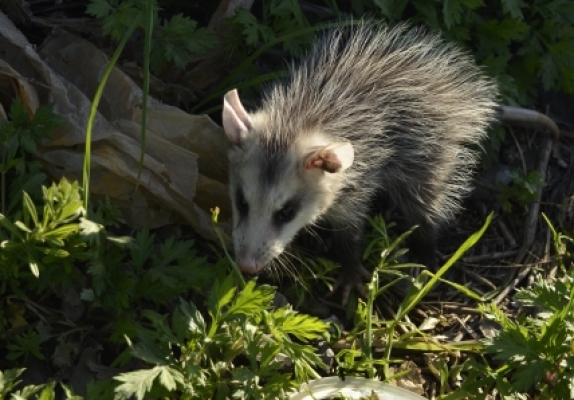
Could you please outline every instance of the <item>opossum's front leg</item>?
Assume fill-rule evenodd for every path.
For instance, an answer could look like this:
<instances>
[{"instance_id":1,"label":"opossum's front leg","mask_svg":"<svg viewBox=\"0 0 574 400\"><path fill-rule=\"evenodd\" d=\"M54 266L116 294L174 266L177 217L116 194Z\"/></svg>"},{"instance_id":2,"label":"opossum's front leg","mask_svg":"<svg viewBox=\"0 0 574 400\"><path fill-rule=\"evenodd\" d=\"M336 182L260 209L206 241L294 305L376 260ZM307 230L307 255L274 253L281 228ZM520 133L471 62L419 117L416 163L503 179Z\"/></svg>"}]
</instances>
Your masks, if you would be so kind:
<instances>
[{"instance_id":1,"label":"opossum's front leg","mask_svg":"<svg viewBox=\"0 0 574 400\"><path fill-rule=\"evenodd\" d=\"M342 301L343 306L347 304L351 289L355 289L362 296L366 298L367 296L364 285L364 279L371 279L371 274L361 265L361 260L363 236L363 223L353 226L341 227L333 226L329 255L333 260L341 265L338 280L332 292L341 289Z\"/></svg>"}]
</instances>

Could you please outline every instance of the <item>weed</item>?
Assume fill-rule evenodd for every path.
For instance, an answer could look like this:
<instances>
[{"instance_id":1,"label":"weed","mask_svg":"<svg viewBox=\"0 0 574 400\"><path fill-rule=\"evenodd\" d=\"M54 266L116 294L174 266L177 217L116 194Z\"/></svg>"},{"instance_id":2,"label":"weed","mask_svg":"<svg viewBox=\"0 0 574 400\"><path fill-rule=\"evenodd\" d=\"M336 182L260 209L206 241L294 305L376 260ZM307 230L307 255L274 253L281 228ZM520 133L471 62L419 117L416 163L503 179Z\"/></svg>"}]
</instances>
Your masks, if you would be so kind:
<instances>
[{"instance_id":1,"label":"weed","mask_svg":"<svg viewBox=\"0 0 574 400\"><path fill-rule=\"evenodd\" d=\"M342 350L337 355L340 373L365 374L371 378L384 376L387 380L391 378L388 366L392 363L391 354L393 347L416 348L422 343L414 338L411 331L395 338L395 331L398 324L413 325L405 320L408 314L439 281L452 286L463 293L475 299L481 299L478 295L461 285L441 279L442 277L455 262L478 241L489 225L493 216L489 216L483 227L466 240L450 259L435 273L423 269L418 277L414 278L400 270L405 268L422 267L421 265L400 263L400 258L406 251L401 246L416 227L404 233L395 239L391 238L382 217L378 216L370 221L374 229L364 255L370 258L378 254L376 269L368 286L368 295L366 302L359 301L355 315L354 326L347 339L350 343L350 348ZM378 319L374 309L375 300L384 294L392 287L402 280L409 280L410 288L399 306L395 319L390 321ZM374 359L372 351L374 340L380 336L385 343L384 358ZM431 338L424 338L426 350L434 351ZM435 349L444 350L449 346L437 345ZM376 367L383 366L382 374ZM417 327L412 327L419 333Z\"/></svg>"},{"instance_id":2,"label":"weed","mask_svg":"<svg viewBox=\"0 0 574 400\"><path fill-rule=\"evenodd\" d=\"M305 342L323 337L327 329L326 324L315 318L297 313L287 307L270 309L274 294L273 288L263 285L255 287L255 280L248 282L241 292L237 293L231 276L216 281L207 300L210 321L205 320L193 303L182 301L172 316L170 325L165 317L149 310L143 313L151 323L152 329L141 328L137 330L137 344L128 339L133 355L149 364L153 368L121 374L114 379L121 383L116 390L120 398L160 398L161 394L177 391L185 398L283 398L287 392L296 386L296 382L318 376L314 369L323 365L312 346L295 342L293 338ZM285 370L282 359L286 356L293 367Z\"/></svg>"},{"instance_id":3,"label":"weed","mask_svg":"<svg viewBox=\"0 0 574 400\"><path fill-rule=\"evenodd\" d=\"M518 205L522 210L530 203L537 200L538 196L538 190L544 187L546 184L541 178L537 171L531 171L525 174L519 169L515 169L510 172L510 177L512 181L511 185L500 184L498 188L497 199L502 205L503 210L506 212L512 211L514 205Z\"/></svg>"},{"instance_id":4,"label":"weed","mask_svg":"<svg viewBox=\"0 0 574 400\"><path fill-rule=\"evenodd\" d=\"M441 397L444 400L471 398L485 398L488 394L496 392L503 398L527 399L527 394L535 393L536 398L555 399L571 399L574 392L574 353L572 342L574 335L574 278L571 270L563 270L564 274L561 278L544 279L541 275L537 275L533 285L526 289L518 289L515 298L528 313L524 313L516 318L508 317L496 304L483 304L478 307L486 317L499 325L499 331L494 337L483 340L484 346L483 355L493 355L491 362L484 356L472 356L449 372L450 377L464 377L459 388ZM557 232L550 222L546 219L554 235L555 247L561 247L563 242L572 243L572 238Z\"/></svg>"},{"instance_id":5,"label":"weed","mask_svg":"<svg viewBox=\"0 0 574 400\"><path fill-rule=\"evenodd\" d=\"M56 394L55 389L56 383L52 382L38 385L30 385L18 390L14 390L22 382L16 379L23 373L25 369L12 369L4 371L5 372L0 371L0 398L3 399L9 394L11 394L11 398L20 400L32 398L37 399L52 399L56 398ZM71 400L81 400L81 397L77 396L64 384L60 384L66 399Z\"/></svg>"},{"instance_id":6,"label":"weed","mask_svg":"<svg viewBox=\"0 0 574 400\"><path fill-rule=\"evenodd\" d=\"M16 98L11 105L7 121L0 122L0 191L1 213L5 215L12 212L20 203L22 199L22 191L28 191L37 200L40 196L40 185L45 182L46 176L41 170L41 164L37 161L32 160L31 156L36 152L36 148L42 140L48 137L50 130L62 125L64 119L53 113L53 106L40 106L32 117L21 99ZM10 173L12 177L9 193L7 177ZM10 200L7 204L7 195Z\"/></svg>"},{"instance_id":7,"label":"weed","mask_svg":"<svg viewBox=\"0 0 574 400\"><path fill-rule=\"evenodd\" d=\"M97 223L106 227L112 227L117 228L126 223L119 208L114 205L110 203L110 199L106 196L105 202L101 201L98 202L98 207L94 210L92 209L88 214L90 217L90 219Z\"/></svg>"},{"instance_id":8,"label":"weed","mask_svg":"<svg viewBox=\"0 0 574 400\"><path fill-rule=\"evenodd\" d=\"M203 54L218 42L210 31L205 28L197 28L197 22L181 14L176 14L170 19L159 19L158 14L159 8L156 1L146 1L130 0L126 1L114 0L92 0L87 10L88 14L102 20L104 34L109 35L115 40L120 41L128 32L132 31L131 26L136 20L136 27L141 28L150 33L156 32L151 38L149 55L151 70L155 73L159 73L171 62L180 69L184 69L193 55Z\"/></svg>"},{"instance_id":9,"label":"weed","mask_svg":"<svg viewBox=\"0 0 574 400\"><path fill-rule=\"evenodd\" d=\"M42 335L34 331L29 331L20 335L15 335L13 343L9 343L6 347L8 351L5 359L14 360L23 357L25 361L27 360L29 355L31 355L43 361L45 358L40 350L40 345L45 339Z\"/></svg>"},{"instance_id":10,"label":"weed","mask_svg":"<svg viewBox=\"0 0 574 400\"><path fill-rule=\"evenodd\" d=\"M18 213L21 219L13 222L4 215L0 213L0 225L7 233L0 245L0 259L3 265L2 272L4 279L14 279L13 283L26 276L19 266L27 265L33 276L38 278L41 272L46 274L35 286L42 291L52 280L63 281L65 276L71 276L74 260L86 260L85 243L81 236L82 227L79 223L85 214L80 197L80 190L77 183L69 183L66 179L62 179L58 185L54 184L49 188L42 187L44 206L39 211L28 194L23 191L23 208L22 213Z\"/></svg>"}]
</instances>

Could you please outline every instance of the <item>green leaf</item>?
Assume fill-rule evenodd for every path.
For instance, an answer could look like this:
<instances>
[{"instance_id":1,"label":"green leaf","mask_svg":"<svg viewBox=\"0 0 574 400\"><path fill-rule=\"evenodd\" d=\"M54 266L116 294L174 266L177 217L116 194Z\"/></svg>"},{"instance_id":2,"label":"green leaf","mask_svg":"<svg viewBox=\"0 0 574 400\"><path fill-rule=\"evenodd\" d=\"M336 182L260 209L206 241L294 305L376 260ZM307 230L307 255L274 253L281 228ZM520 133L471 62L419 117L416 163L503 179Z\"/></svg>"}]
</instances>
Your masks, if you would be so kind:
<instances>
[{"instance_id":1,"label":"green leaf","mask_svg":"<svg viewBox=\"0 0 574 400\"><path fill-rule=\"evenodd\" d=\"M400 20L408 3L407 1L383 0L374 0L374 4L380 9L382 14L390 20L392 21L396 21Z\"/></svg>"},{"instance_id":2,"label":"green leaf","mask_svg":"<svg viewBox=\"0 0 574 400\"><path fill-rule=\"evenodd\" d=\"M6 395L13 391L16 386L22 381L17 379L25 370L25 368L21 368L19 369L13 369L5 370L4 372L0 370L0 398L5 398Z\"/></svg>"},{"instance_id":3,"label":"green leaf","mask_svg":"<svg viewBox=\"0 0 574 400\"><path fill-rule=\"evenodd\" d=\"M273 299L275 291L271 286L263 285L256 287L256 280L251 280L246 285L220 319L225 320L240 315L244 315L248 316L259 313L269 307Z\"/></svg>"},{"instance_id":4,"label":"green leaf","mask_svg":"<svg viewBox=\"0 0 574 400\"><path fill-rule=\"evenodd\" d=\"M28 255L28 263L31 271L33 275L37 278L39 278L39 273L40 275L38 263L35 260L29 253Z\"/></svg>"},{"instance_id":5,"label":"green leaf","mask_svg":"<svg viewBox=\"0 0 574 400\"><path fill-rule=\"evenodd\" d=\"M22 162L22 159L18 158L10 160L4 164L0 164L0 172L5 173L9 171L9 170L13 168L21 162Z\"/></svg>"},{"instance_id":6,"label":"green leaf","mask_svg":"<svg viewBox=\"0 0 574 400\"><path fill-rule=\"evenodd\" d=\"M114 11L113 7L109 4L107 0L91 0L87 8L86 9L86 13L95 17L99 19L103 19L109 15Z\"/></svg>"},{"instance_id":7,"label":"green leaf","mask_svg":"<svg viewBox=\"0 0 574 400\"><path fill-rule=\"evenodd\" d=\"M107 15L103 17L102 30L105 35L110 35L115 40L120 41L127 32L131 25L142 26L143 24L145 12L145 2L126 1L114 2L117 7ZM103 12L103 6L101 10Z\"/></svg>"},{"instance_id":8,"label":"green leaf","mask_svg":"<svg viewBox=\"0 0 574 400\"><path fill-rule=\"evenodd\" d=\"M192 55L202 54L216 45L217 41L212 32L205 28L197 29L197 22L181 14L177 14L172 17L170 21L164 21L162 27L161 36L154 39L151 46L152 50L150 58L153 62L153 70L158 71L164 67L166 62L171 61L180 69L184 69L189 61Z\"/></svg>"},{"instance_id":9,"label":"green leaf","mask_svg":"<svg viewBox=\"0 0 574 400\"><path fill-rule=\"evenodd\" d=\"M537 275L533 285L529 288L525 289L518 289L515 298L522 304L528 307L536 307L550 314L553 314L562 311L567 305L569 300L570 288L574 285L573 278L568 277L564 277L564 281L560 280L555 280L550 283L545 280L541 275Z\"/></svg>"},{"instance_id":10,"label":"green leaf","mask_svg":"<svg viewBox=\"0 0 574 400\"><path fill-rule=\"evenodd\" d=\"M529 25L515 18L506 18L501 21L495 19L491 19L483 22L477 26L476 34L479 41L478 46L489 55L493 53L504 56L510 51L508 47L512 41L519 41L524 39L525 35L530 29Z\"/></svg>"},{"instance_id":11,"label":"green leaf","mask_svg":"<svg viewBox=\"0 0 574 400\"><path fill-rule=\"evenodd\" d=\"M484 5L484 4L483 0L460 0L463 5L464 5L471 10L473 10L480 7Z\"/></svg>"},{"instance_id":12,"label":"green leaf","mask_svg":"<svg viewBox=\"0 0 574 400\"><path fill-rule=\"evenodd\" d=\"M502 4L503 10L505 14L509 14L512 16L511 17L523 20L523 14L521 8L525 7L525 5L522 0L502 0Z\"/></svg>"},{"instance_id":13,"label":"green leaf","mask_svg":"<svg viewBox=\"0 0 574 400\"><path fill-rule=\"evenodd\" d=\"M16 221L15 223L14 221L14 225L21 230L27 233L32 233L32 230L25 225L24 223L20 221Z\"/></svg>"},{"instance_id":14,"label":"green leaf","mask_svg":"<svg viewBox=\"0 0 574 400\"><path fill-rule=\"evenodd\" d=\"M22 236L20 231L16 225L12 223L2 214L0 214L0 226L4 228L14 235L14 236L20 240L23 240L23 236Z\"/></svg>"},{"instance_id":15,"label":"green leaf","mask_svg":"<svg viewBox=\"0 0 574 400\"><path fill-rule=\"evenodd\" d=\"M62 249L46 248L42 248L38 250L49 256L56 258L65 258L70 256L70 253L67 251Z\"/></svg>"},{"instance_id":16,"label":"green leaf","mask_svg":"<svg viewBox=\"0 0 574 400\"><path fill-rule=\"evenodd\" d=\"M134 395L139 400L144 399L145 394L151 391L154 381L163 371L167 367L163 366L157 366L148 370L141 370L120 374L114 378L114 379L123 383L116 387L115 392L125 398L129 398Z\"/></svg>"},{"instance_id":17,"label":"green leaf","mask_svg":"<svg viewBox=\"0 0 574 400\"><path fill-rule=\"evenodd\" d=\"M46 240L65 239L69 237L69 236L78 232L80 228L78 224L67 224L51 230L47 232L42 235Z\"/></svg>"},{"instance_id":18,"label":"green leaf","mask_svg":"<svg viewBox=\"0 0 574 400\"><path fill-rule=\"evenodd\" d=\"M55 391L54 393L55 382L53 381L48 383L47 383L40 394L39 399L40 400L54 400L55 398Z\"/></svg>"},{"instance_id":19,"label":"green leaf","mask_svg":"<svg viewBox=\"0 0 574 400\"><path fill-rule=\"evenodd\" d=\"M180 259L185 259L186 256L192 253L191 249L193 245L193 241L176 241L174 237L170 237L163 244L160 249L159 263L157 265L158 269L164 267Z\"/></svg>"},{"instance_id":20,"label":"green leaf","mask_svg":"<svg viewBox=\"0 0 574 400\"><path fill-rule=\"evenodd\" d=\"M86 400L97 399L110 399L114 398L114 391L115 383L110 379L106 379L102 380L90 380L87 385L86 392Z\"/></svg>"},{"instance_id":21,"label":"green leaf","mask_svg":"<svg viewBox=\"0 0 574 400\"><path fill-rule=\"evenodd\" d=\"M457 0L444 0L443 5L443 17L445 24L446 28L449 29L455 25L459 24L461 19L462 7L461 8L462 3Z\"/></svg>"},{"instance_id":22,"label":"green leaf","mask_svg":"<svg viewBox=\"0 0 574 400\"><path fill-rule=\"evenodd\" d=\"M145 263L150 257L153 251L153 244L155 235L150 235L149 230L143 230L136 233L134 241L129 244L131 258L135 267L139 269L143 267Z\"/></svg>"},{"instance_id":23,"label":"green leaf","mask_svg":"<svg viewBox=\"0 0 574 400\"><path fill-rule=\"evenodd\" d=\"M281 337L285 334L289 334L294 336L301 341L308 341L320 338L328 331L328 324L315 317L298 313L289 308L284 307L273 311L269 314L272 318L273 324L271 324L272 333L277 337Z\"/></svg>"},{"instance_id":24,"label":"green leaf","mask_svg":"<svg viewBox=\"0 0 574 400\"><path fill-rule=\"evenodd\" d=\"M76 200L70 200L62 208L59 213L58 220L61 222L68 222L77 218L81 215L85 214L82 204L82 200L79 197L79 192Z\"/></svg>"},{"instance_id":25,"label":"green leaf","mask_svg":"<svg viewBox=\"0 0 574 400\"><path fill-rule=\"evenodd\" d=\"M27 126L30 120L30 118L25 106L24 102L19 98L15 98L12 103L10 109L10 118L13 125L19 128L22 128Z\"/></svg>"},{"instance_id":26,"label":"green leaf","mask_svg":"<svg viewBox=\"0 0 574 400\"><path fill-rule=\"evenodd\" d=\"M436 4L427 0L414 0L413 4L417 11L419 15L411 20L414 23L424 23L432 29L437 31L441 29L441 25L439 21L438 13Z\"/></svg>"},{"instance_id":27,"label":"green leaf","mask_svg":"<svg viewBox=\"0 0 574 400\"><path fill-rule=\"evenodd\" d=\"M259 41L258 22L255 16L249 11L245 9L239 9L233 18L233 22L242 26L244 31L242 31L246 44L253 47L257 45Z\"/></svg>"},{"instance_id":28,"label":"green leaf","mask_svg":"<svg viewBox=\"0 0 574 400\"><path fill-rule=\"evenodd\" d=\"M219 43L216 38L210 30L206 28L200 28L189 34L188 39L185 43L188 51L193 55L198 55L203 54L214 47Z\"/></svg>"},{"instance_id":29,"label":"green leaf","mask_svg":"<svg viewBox=\"0 0 574 400\"><path fill-rule=\"evenodd\" d=\"M184 376L178 371L168 366L164 367L159 376L159 380L162 385L170 392L174 391L177 387L177 384L183 385L185 381Z\"/></svg>"},{"instance_id":30,"label":"green leaf","mask_svg":"<svg viewBox=\"0 0 574 400\"><path fill-rule=\"evenodd\" d=\"M545 90L550 90L555 87L556 82L559 80L560 76L559 68L553 57L552 53L546 53L541 56L540 61L540 72L543 86Z\"/></svg>"},{"instance_id":31,"label":"green leaf","mask_svg":"<svg viewBox=\"0 0 574 400\"><path fill-rule=\"evenodd\" d=\"M488 353L496 353L495 358L500 361L521 363L526 361L535 359L538 355L537 344L538 339L536 337L530 338L530 334L526 328L509 320L507 327L495 338L487 349Z\"/></svg>"},{"instance_id":32,"label":"green leaf","mask_svg":"<svg viewBox=\"0 0 574 400\"><path fill-rule=\"evenodd\" d=\"M202 315L197 309L193 303L182 300L180 300L180 305L176 310L173 317L173 326L174 332L180 341L189 336L189 332L195 335L199 335L206 336L206 325Z\"/></svg>"},{"instance_id":33,"label":"green leaf","mask_svg":"<svg viewBox=\"0 0 574 400\"><path fill-rule=\"evenodd\" d=\"M222 313L222 309L232 301L234 296L236 292L236 287L234 286L233 279L231 275L227 275L224 280L220 282L216 281L209 295L208 301L209 309L213 316L218 316Z\"/></svg>"},{"instance_id":34,"label":"green leaf","mask_svg":"<svg viewBox=\"0 0 574 400\"><path fill-rule=\"evenodd\" d=\"M526 365L521 365L512 376L512 389L516 392L527 392L538 383L543 381L549 371L553 371L554 365L546 360L540 360L527 363Z\"/></svg>"},{"instance_id":35,"label":"green leaf","mask_svg":"<svg viewBox=\"0 0 574 400\"><path fill-rule=\"evenodd\" d=\"M9 213L17 208L22 197L23 192L33 193L38 191L38 188L45 183L47 176L45 173L41 172L33 173L30 171L23 171L18 177L11 186L11 197L7 212ZM32 162L26 162L27 167L31 166Z\"/></svg>"},{"instance_id":36,"label":"green leaf","mask_svg":"<svg viewBox=\"0 0 574 400\"><path fill-rule=\"evenodd\" d=\"M66 385L60 382L60 387L61 385L63 392L64 390L65 398L67 400L83 400L83 398L81 396L75 395L72 389Z\"/></svg>"}]
</instances>

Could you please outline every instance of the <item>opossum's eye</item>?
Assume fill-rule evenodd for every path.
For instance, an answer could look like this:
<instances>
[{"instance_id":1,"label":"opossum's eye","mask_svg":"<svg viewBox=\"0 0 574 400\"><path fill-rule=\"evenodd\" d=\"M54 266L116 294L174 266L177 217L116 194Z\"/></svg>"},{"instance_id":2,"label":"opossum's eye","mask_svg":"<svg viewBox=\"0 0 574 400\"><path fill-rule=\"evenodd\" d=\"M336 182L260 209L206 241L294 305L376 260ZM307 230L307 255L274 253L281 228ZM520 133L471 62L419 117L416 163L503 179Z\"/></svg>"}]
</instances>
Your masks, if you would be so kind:
<instances>
[{"instance_id":1,"label":"opossum's eye","mask_svg":"<svg viewBox=\"0 0 574 400\"><path fill-rule=\"evenodd\" d=\"M249 210L249 206L243 194L242 190L239 187L236 192L236 205L240 215L244 216L247 215L247 214Z\"/></svg>"},{"instance_id":2,"label":"opossum's eye","mask_svg":"<svg viewBox=\"0 0 574 400\"><path fill-rule=\"evenodd\" d=\"M279 224L283 224L288 222L292 220L295 216L297 209L296 205L291 202L288 202L284 207L275 213L274 218L275 222Z\"/></svg>"}]
</instances>

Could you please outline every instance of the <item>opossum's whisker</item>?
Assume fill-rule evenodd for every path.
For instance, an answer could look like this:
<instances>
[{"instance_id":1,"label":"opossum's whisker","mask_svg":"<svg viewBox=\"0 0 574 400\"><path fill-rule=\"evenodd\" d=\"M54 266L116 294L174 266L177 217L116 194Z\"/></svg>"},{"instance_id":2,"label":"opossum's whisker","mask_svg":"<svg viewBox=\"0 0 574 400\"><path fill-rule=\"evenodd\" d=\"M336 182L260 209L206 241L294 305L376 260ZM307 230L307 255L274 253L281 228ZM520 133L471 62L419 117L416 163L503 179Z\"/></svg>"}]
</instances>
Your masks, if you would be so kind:
<instances>
[{"instance_id":1,"label":"opossum's whisker","mask_svg":"<svg viewBox=\"0 0 574 400\"><path fill-rule=\"evenodd\" d=\"M266 269L267 273L273 281L277 281L279 280L282 273L282 265L279 259L280 258L275 258L267 265Z\"/></svg>"},{"instance_id":2,"label":"opossum's whisker","mask_svg":"<svg viewBox=\"0 0 574 400\"><path fill-rule=\"evenodd\" d=\"M299 261L299 266L304 264L301 259L294 254L289 251L288 249L283 252L284 257L281 257L285 267L285 271L295 280L299 281L300 277L299 268L294 264L292 260Z\"/></svg>"},{"instance_id":3,"label":"opossum's whisker","mask_svg":"<svg viewBox=\"0 0 574 400\"><path fill-rule=\"evenodd\" d=\"M298 263L297 268L294 268L295 273L296 274L292 275L295 279L300 280L300 276L301 276L300 270L303 268L309 271L309 272L313 277L315 273L309 264L308 264L303 260L295 254L288 252L287 253L288 256L293 258L298 261Z\"/></svg>"},{"instance_id":4,"label":"opossum's whisker","mask_svg":"<svg viewBox=\"0 0 574 400\"><path fill-rule=\"evenodd\" d=\"M323 239L318 233L315 228L317 227L312 225L310 226L304 227L305 232L318 241L318 242L321 246L325 246L325 243Z\"/></svg>"}]
</instances>

